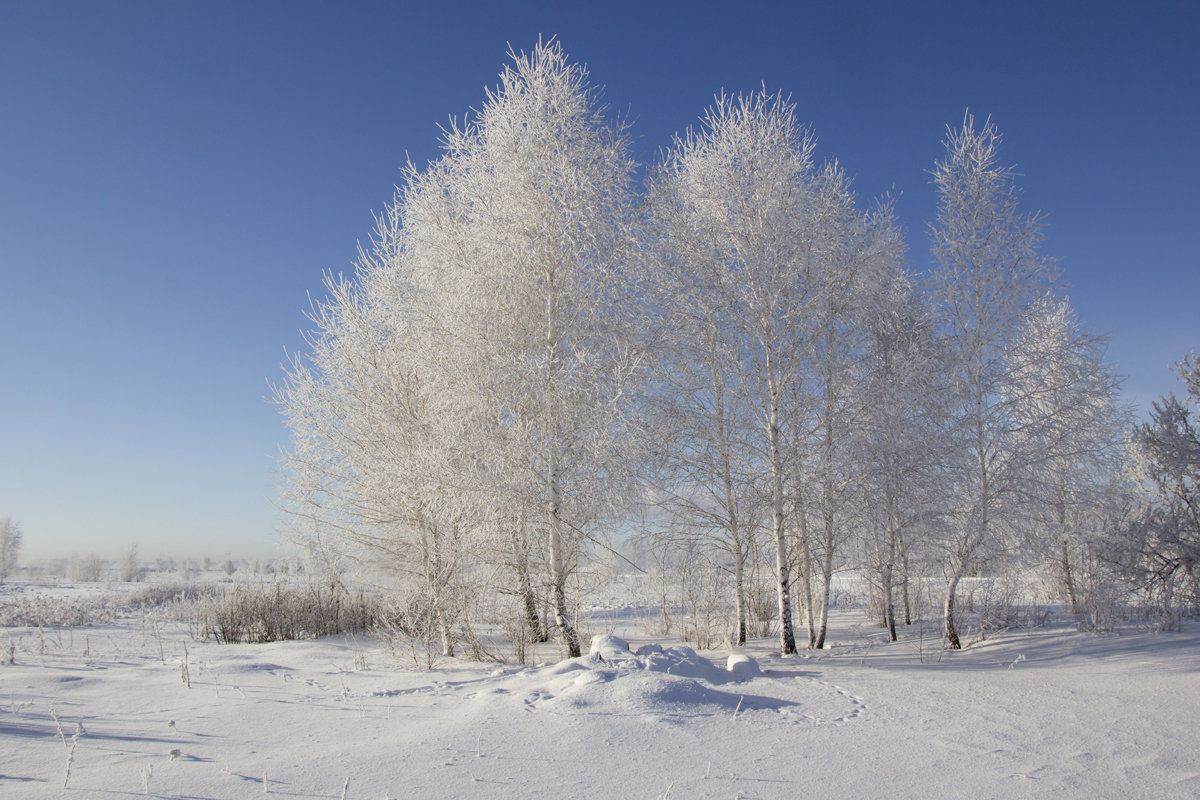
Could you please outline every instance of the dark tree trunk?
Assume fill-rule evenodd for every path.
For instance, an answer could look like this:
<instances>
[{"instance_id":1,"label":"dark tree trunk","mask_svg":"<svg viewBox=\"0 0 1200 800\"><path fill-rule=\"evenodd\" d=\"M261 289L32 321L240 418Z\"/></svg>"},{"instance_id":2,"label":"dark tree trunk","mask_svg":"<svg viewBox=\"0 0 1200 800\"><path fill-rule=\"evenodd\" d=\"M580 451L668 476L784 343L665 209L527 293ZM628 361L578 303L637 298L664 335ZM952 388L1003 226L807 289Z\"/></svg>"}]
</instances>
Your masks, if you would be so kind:
<instances>
[{"instance_id":1,"label":"dark tree trunk","mask_svg":"<svg viewBox=\"0 0 1200 800\"><path fill-rule=\"evenodd\" d=\"M956 605L956 591L960 577L956 574L948 583L944 617L945 626L944 630L948 649L961 649L962 645L957 631L955 615Z\"/></svg>"}]
</instances>

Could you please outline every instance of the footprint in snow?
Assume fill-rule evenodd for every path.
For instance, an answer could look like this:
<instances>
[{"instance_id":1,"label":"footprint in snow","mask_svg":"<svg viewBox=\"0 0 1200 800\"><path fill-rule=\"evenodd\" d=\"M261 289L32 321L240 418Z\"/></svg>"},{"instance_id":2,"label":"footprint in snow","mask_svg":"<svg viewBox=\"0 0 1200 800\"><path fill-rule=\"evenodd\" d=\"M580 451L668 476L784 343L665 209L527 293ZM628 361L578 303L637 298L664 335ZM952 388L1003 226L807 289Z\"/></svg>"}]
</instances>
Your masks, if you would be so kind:
<instances>
[{"instance_id":1,"label":"footprint in snow","mask_svg":"<svg viewBox=\"0 0 1200 800\"><path fill-rule=\"evenodd\" d=\"M807 679L814 683L832 690L837 695L849 703L850 710L835 717L826 720L833 723L847 723L862 716L864 712L868 710L868 706L862 698L852 693L848 690L835 684L816 679ZM818 724L825 720L819 717L804 715L809 719Z\"/></svg>"}]
</instances>

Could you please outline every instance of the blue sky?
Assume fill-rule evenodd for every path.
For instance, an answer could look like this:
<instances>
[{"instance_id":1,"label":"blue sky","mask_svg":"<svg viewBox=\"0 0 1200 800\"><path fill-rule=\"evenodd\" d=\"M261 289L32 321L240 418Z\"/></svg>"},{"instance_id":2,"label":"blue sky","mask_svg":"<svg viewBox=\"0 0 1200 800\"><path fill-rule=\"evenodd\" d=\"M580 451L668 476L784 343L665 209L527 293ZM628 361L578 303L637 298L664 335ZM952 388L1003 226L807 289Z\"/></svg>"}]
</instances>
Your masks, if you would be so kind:
<instances>
[{"instance_id":1,"label":"blue sky","mask_svg":"<svg viewBox=\"0 0 1200 800\"><path fill-rule=\"evenodd\" d=\"M587 64L613 109L633 119L637 157L650 163L673 134L693 123L718 90L783 89L819 137L819 154L841 160L864 199L892 191L909 234L911 268L928 265L926 227L935 207L928 171L939 154L946 124L960 124L965 109L992 118L1005 136L1005 159L1021 171L1025 210L1046 213L1045 253L1059 260L1074 305L1087 328L1111 336L1110 357L1126 380L1126 396L1144 410L1153 397L1178 388L1167 366L1200 345L1200 153L1200 76L1194 39L1200 20L1198 3L1009 3L458 3L446 12L431 3L67 2L2 0L0 18L0 511L23 524L28 557L90 551L110 557L136 539L145 554L266 556L277 549L276 464L287 434L267 399L286 350L299 349L309 292L320 293L323 270L347 270L409 157L420 165L436 155L440 125L478 105L505 62L507 45L527 50L542 36L557 35L572 58Z\"/></svg>"}]
</instances>

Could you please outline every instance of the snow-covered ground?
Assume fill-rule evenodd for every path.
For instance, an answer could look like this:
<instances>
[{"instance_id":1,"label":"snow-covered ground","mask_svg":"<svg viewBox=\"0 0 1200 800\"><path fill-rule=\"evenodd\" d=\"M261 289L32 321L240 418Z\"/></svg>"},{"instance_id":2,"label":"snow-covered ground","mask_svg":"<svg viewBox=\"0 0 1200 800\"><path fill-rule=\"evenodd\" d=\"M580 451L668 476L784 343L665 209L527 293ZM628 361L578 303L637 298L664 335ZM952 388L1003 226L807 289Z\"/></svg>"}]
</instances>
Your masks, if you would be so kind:
<instances>
[{"instance_id":1,"label":"snow-covered ground","mask_svg":"<svg viewBox=\"0 0 1200 800\"><path fill-rule=\"evenodd\" d=\"M996 636L957 653L942 652L936 638L908 629L901 643L890 644L855 611L835 614L831 649L784 658L773 655L774 640L755 640L727 670L727 651L692 652L675 641L648 640L633 621L612 631L626 640L606 639L582 659L556 662L553 647L544 651L545 664L525 667L444 660L435 671L417 671L397 663L398 655L376 640L347 638L256 645L225 645L191 640L185 629L126 614L98 627L64 629L0 628L0 798L103 797L240 798L268 793L292 798L479 797L629 798L918 797L1192 798L1200 795L1200 624L1186 620L1183 632L1094 636L1062 624Z\"/></svg>"}]
</instances>

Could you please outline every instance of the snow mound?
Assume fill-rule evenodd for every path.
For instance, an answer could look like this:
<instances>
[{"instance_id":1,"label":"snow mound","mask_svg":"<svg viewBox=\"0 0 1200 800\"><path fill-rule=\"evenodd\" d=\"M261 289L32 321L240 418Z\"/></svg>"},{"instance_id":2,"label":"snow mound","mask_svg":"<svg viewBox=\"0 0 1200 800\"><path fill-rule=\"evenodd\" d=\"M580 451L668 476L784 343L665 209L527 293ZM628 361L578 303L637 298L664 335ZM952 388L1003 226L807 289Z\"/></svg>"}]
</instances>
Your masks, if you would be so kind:
<instances>
[{"instance_id":1,"label":"snow mound","mask_svg":"<svg viewBox=\"0 0 1200 800\"><path fill-rule=\"evenodd\" d=\"M707 660L701 657L689 647L684 646L674 647L666 647L656 644L650 644L637 649L636 657L644 670L691 678L703 679L714 683L722 681L725 677L723 673Z\"/></svg>"},{"instance_id":2,"label":"snow mound","mask_svg":"<svg viewBox=\"0 0 1200 800\"><path fill-rule=\"evenodd\" d=\"M542 710L565 714L581 713L641 716L651 720L671 719L699 713L704 716L731 711L742 702L742 695L720 690L717 684L762 673L748 671L745 665L732 675L685 646L665 647L654 643L632 651L626 641L614 635L593 637L588 655L508 676L501 686L478 696L492 698L488 702L518 702L528 711ZM751 659L745 660L757 670Z\"/></svg>"},{"instance_id":3,"label":"snow mound","mask_svg":"<svg viewBox=\"0 0 1200 800\"><path fill-rule=\"evenodd\" d=\"M598 655L605 660L612 660L627 657L630 653L629 645L625 640L613 635L600 635L593 637L588 655L594 657Z\"/></svg>"},{"instance_id":4,"label":"snow mound","mask_svg":"<svg viewBox=\"0 0 1200 800\"><path fill-rule=\"evenodd\" d=\"M727 675L688 646L667 647L657 644L644 645L633 652L625 640L612 635L594 636L587 658L575 659L564 663L592 669L607 667L621 669L664 673L675 676L701 679L715 683L726 679Z\"/></svg>"},{"instance_id":5,"label":"snow mound","mask_svg":"<svg viewBox=\"0 0 1200 800\"><path fill-rule=\"evenodd\" d=\"M736 680L743 680L761 676L763 673L757 661L748 655L735 653L730 655L727 660L726 667L727 672Z\"/></svg>"},{"instance_id":6,"label":"snow mound","mask_svg":"<svg viewBox=\"0 0 1200 800\"><path fill-rule=\"evenodd\" d=\"M611 685L597 685L588 700L590 705L599 700L612 705L624 712L660 716L678 714L683 712L694 713L701 707L725 707L730 705L730 699L728 695L705 685L695 679L675 677L662 673L644 672L612 680Z\"/></svg>"}]
</instances>

